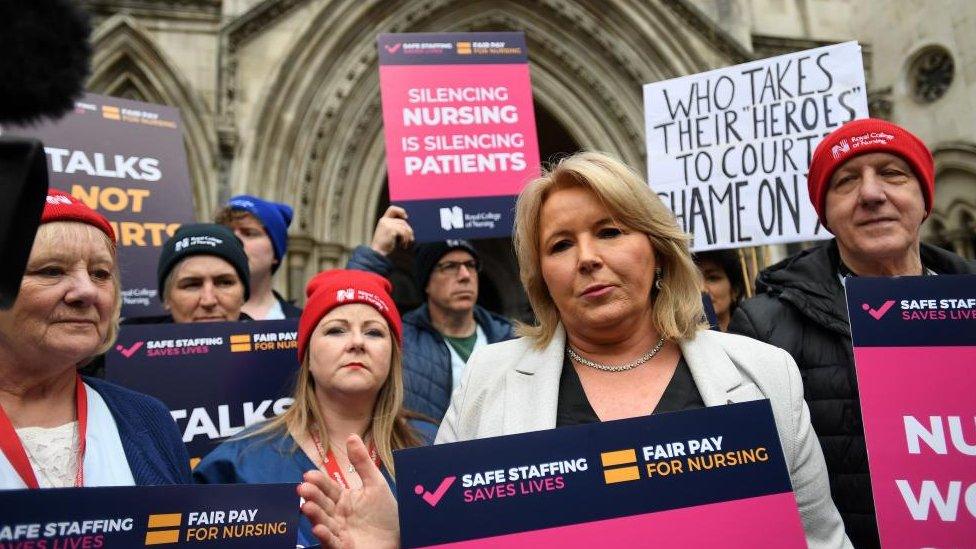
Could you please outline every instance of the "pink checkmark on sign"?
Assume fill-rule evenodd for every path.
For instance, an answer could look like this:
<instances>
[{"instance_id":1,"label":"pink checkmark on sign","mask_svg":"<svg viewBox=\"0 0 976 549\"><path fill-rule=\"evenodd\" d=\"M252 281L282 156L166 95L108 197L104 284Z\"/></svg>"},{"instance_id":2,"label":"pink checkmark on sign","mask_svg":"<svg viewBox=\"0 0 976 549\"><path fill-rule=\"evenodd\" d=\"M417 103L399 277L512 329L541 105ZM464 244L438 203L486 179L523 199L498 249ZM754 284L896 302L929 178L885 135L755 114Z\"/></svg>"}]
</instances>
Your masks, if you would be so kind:
<instances>
[{"instance_id":1,"label":"pink checkmark on sign","mask_svg":"<svg viewBox=\"0 0 976 549\"><path fill-rule=\"evenodd\" d=\"M435 507L439 502L456 479L456 476L451 476L443 479L441 483L433 493L427 492L423 486L419 484L415 486L414 490L417 495L422 497L431 507Z\"/></svg>"},{"instance_id":2,"label":"pink checkmark on sign","mask_svg":"<svg viewBox=\"0 0 976 549\"><path fill-rule=\"evenodd\" d=\"M876 320L880 320L895 303L895 300L886 300L882 306L877 309L871 308L869 304L865 303L862 304L862 309L867 312Z\"/></svg>"},{"instance_id":3,"label":"pink checkmark on sign","mask_svg":"<svg viewBox=\"0 0 976 549\"><path fill-rule=\"evenodd\" d=\"M390 53L392 54L397 52L400 48L401 47L401 43L397 43L397 44L385 46L386 50Z\"/></svg>"},{"instance_id":4,"label":"pink checkmark on sign","mask_svg":"<svg viewBox=\"0 0 976 549\"><path fill-rule=\"evenodd\" d=\"M136 351L142 347L144 342L140 341L127 348L120 344L116 346L116 350L120 352L124 356L129 359Z\"/></svg>"}]
</instances>

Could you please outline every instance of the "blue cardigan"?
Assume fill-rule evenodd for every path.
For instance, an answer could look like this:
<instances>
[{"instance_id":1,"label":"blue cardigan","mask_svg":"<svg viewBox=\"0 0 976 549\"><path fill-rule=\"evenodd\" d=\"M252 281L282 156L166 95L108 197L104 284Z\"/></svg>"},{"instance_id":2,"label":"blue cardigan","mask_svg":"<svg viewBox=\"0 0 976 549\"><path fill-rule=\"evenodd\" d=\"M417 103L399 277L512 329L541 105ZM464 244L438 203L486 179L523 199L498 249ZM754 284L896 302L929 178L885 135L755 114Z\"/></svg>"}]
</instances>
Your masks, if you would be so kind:
<instances>
[{"instance_id":1,"label":"blue cardigan","mask_svg":"<svg viewBox=\"0 0 976 549\"><path fill-rule=\"evenodd\" d=\"M117 426L123 448L136 485L159 485L188 484L192 482L189 466L189 457L178 428L168 410L159 400L97 378L83 377L84 382L102 397L109 409Z\"/></svg>"},{"instance_id":2,"label":"blue cardigan","mask_svg":"<svg viewBox=\"0 0 976 549\"><path fill-rule=\"evenodd\" d=\"M250 436L237 437L223 442L205 457L193 470L193 481L202 484L231 484L244 483L248 484L293 483L297 486L302 480L304 473L318 468L296 444L291 434L274 431ZM311 531L311 523L302 515L299 524L297 543L299 547L312 547L318 544ZM410 420L411 424L424 445L432 444L436 431L436 426L426 421ZM384 468L383 475L394 492L393 480Z\"/></svg>"}]
</instances>

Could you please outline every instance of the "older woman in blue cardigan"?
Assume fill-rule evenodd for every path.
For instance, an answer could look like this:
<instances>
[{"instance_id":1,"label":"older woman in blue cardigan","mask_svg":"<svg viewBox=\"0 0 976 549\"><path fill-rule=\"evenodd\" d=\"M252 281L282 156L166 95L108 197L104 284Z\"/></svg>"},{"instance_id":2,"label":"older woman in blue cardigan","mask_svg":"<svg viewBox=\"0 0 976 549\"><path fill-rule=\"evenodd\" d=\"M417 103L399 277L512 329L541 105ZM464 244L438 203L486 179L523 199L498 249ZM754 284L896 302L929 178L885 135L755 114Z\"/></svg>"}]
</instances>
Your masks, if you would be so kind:
<instances>
[{"instance_id":1,"label":"older woman in blue cardigan","mask_svg":"<svg viewBox=\"0 0 976 549\"><path fill-rule=\"evenodd\" d=\"M179 432L167 409L156 399L95 379L81 377L76 369L113 345L118 328L121 298L114 230L105 218L67 194L52 189L49 193L17 299L11 308L0 313L0 489L178 484L191 482L188 457Z\"/></svg>"}]
</instances>

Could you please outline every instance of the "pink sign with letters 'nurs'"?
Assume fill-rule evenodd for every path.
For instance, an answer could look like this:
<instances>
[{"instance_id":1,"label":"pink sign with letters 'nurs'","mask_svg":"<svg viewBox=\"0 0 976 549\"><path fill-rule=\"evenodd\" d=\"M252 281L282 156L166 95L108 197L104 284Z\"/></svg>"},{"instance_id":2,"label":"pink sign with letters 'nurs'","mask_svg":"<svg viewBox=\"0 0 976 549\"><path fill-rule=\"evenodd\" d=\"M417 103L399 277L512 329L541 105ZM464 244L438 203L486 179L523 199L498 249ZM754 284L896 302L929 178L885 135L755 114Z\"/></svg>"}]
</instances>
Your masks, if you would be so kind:
<instances>
[{"instance_id":1,"label":"pink sign with letters 'nurs'","mask_svg":"<svg viewBox=\"0 0 976 549\"><path fill-rule=\"evenodd\" d=\"M846 284L861 407L880 540L883 548L947 548L974 547L976 543L976 275L875 279L849 278Z\"/></svg>"}]
</instances>

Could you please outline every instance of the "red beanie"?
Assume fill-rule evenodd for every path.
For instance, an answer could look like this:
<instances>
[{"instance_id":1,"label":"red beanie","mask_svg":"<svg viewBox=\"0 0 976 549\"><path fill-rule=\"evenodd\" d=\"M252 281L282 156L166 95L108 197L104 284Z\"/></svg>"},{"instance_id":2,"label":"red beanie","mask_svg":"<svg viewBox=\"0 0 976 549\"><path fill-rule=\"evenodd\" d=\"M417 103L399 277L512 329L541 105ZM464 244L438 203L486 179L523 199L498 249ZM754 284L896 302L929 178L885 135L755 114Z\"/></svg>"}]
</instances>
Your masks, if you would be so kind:
<instances>
[{"instance_id":1,"label":"red beanie","mask_svg":"<svg viewBox=\"0 0 976 549\"><path fill-rule=\"evenodd\" d=\"M71 195L62 191L54 189L49 189L41 218L40 224L61 221L73 221L90 225L105 233L114 244L116 240L114 230L107 219Z\"/></svg>"},{"instance_id":2,"label":"red beanie","mask_svg":"<svg viewBox=\"0 0 976 549\"><path fill-rule=\"evenodd\" d=\"M809 197L822 224L826 227L825 201L831 178L836 170L853 157L876 152L885 152L899 156L907 162L920 184L926 207L926 214L931 212L934 199L934 166L931 153L922 141L912 133L897 125L884 120L868 118L850 121L831 133L822 140L814 152L807 177Z\"/></svg>"},{"instance_id":3,"label":"red beanie","mask_svg":"<svg viewBox=\"0 0 976 549\"><path fill-rule=\"evenodd\" d=\"M335 269L321 272L310 280L306 289L307 301L299 321L298 338L298 350L299 360L303 360L312 333L323 317L331 310L339 306L355 303L362 303L372 306L383 316L398 342L402 342L402 326L401 319L391 295L392 286L388 280L376 274L364 271Z\"/></svg>"}]
</instances>

